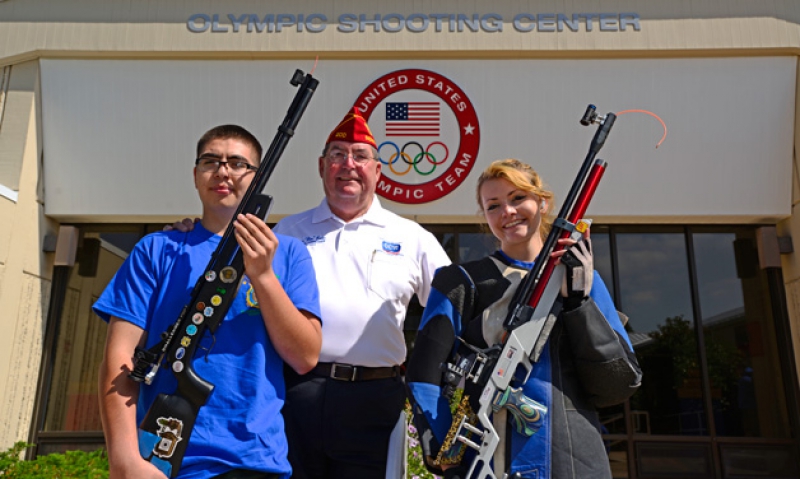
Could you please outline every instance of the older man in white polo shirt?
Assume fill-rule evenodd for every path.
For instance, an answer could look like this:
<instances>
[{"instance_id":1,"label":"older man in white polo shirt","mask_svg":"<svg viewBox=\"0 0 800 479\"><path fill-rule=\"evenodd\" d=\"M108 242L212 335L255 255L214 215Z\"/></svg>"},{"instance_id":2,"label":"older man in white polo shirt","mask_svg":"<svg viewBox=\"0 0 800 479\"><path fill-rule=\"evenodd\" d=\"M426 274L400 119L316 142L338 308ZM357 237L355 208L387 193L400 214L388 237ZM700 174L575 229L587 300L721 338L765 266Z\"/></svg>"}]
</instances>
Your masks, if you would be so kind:
<instances>
[{"instance_id":1,"label":"older man in white polo shirt","mask_svg":"<svg viewBox=\"0 0 800 479\"><path fill-rule=\"evenodd\" d=\"M355 107L330 134L318 166L326 197L316 208L283 219L274 231L301 239L311 254L319 286L323 333L323 342L319 364L311 373L301 376L287 369L287 396L284 410L293 478L384 479L389 438L404 405L405 389L398 370L407 355L402 327L409 302L415 293L422 305L426 303L435 270L451 262L435 237L416 223L383 209L374 193L381 169L376 143L363 117Z\"/></svg>"}]
</instances>

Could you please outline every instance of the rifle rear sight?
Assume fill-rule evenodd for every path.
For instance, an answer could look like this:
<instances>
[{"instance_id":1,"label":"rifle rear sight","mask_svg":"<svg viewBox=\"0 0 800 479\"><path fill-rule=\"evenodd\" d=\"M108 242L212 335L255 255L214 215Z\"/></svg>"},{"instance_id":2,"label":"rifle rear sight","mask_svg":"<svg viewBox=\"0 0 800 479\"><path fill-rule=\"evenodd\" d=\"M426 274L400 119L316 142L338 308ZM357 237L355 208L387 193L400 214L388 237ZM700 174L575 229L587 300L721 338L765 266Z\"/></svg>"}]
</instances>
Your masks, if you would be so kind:
<instances>
[{"instance_id":1,"label":"rifle rear sight","mask_svg":"<svg viewBox=\"0 0 800 479\"><path fill-rule=\"evenodd\" d=\"M297 69L293 75L292 79L290 80L290 84L294 86L297 86L303 83L305 76L304 72L298 69Z\"/></svg>"},{"instance_id":2,"label":"rifle rear sight","mask_svg":"<svg viewBox=\"0 0 800 479\"><path fill-rule=\"evenodd\" d=\"M583 116L580 121L581 125L588 126L594 123L601 125L603 125L607 117L608 116L599 115L597 114L595 105L589 104Z\"/></svg>"}]
</instances>

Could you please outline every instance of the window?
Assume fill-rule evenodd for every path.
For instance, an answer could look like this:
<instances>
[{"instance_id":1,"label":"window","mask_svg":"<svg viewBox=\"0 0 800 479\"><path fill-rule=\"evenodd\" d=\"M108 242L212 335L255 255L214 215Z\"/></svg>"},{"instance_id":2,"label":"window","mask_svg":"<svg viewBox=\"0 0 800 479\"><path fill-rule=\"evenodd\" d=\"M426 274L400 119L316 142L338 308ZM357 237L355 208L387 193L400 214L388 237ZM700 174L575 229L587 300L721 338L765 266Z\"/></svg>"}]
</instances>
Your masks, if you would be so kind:
<instances>
[{"instance_id":1,"label":"window","mask_svg":"<svg viewBox=\"0 0 800 479\"><path fill-rule=\"evenodd\" d=\"M782 371L776 346L775 322L763 273L758 267L755 240L750 230L733 233L697 233L693 235L704 348L716 434L721 436L790 438L790 434Z\"/></svg>"},{"instance_id":2,"label":"window","mask_svg":"<svg viewBox=\"0 0 800 479\"><path fill-rule=\"evenodd\" d=\"M616 235L619 275L619 297L618 306L629 318L627 329L639 361L645 373L645 380L631 402L632 409L646 421L645 428L652 434L698 435L707 434L705 412L702 399L700 364L694 332L694 321L685 237L681 232L650 233L638 232L621 232Z\"/></svg>"}]
</instances>

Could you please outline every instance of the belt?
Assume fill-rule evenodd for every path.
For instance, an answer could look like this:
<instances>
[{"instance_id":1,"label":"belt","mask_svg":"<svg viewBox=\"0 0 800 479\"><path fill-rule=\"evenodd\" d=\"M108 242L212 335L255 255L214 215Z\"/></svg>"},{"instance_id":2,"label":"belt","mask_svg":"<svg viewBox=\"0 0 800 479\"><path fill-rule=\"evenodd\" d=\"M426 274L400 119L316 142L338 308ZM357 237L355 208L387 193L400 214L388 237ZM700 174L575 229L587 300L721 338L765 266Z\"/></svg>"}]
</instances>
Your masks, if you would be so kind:
<instances>
[{"instance_id":1,"label":"belt","mask_svg":"<svg viewBox=\"0 0 800 479\"><path fill-rule=\"evenodd\" d=\"M395 377L399 375L398 366L386 367L373 367L357 366L335 363L319 363L311 372L316 375L344 381L364 381L389 378Z\"/></svg>"}]
</instances>

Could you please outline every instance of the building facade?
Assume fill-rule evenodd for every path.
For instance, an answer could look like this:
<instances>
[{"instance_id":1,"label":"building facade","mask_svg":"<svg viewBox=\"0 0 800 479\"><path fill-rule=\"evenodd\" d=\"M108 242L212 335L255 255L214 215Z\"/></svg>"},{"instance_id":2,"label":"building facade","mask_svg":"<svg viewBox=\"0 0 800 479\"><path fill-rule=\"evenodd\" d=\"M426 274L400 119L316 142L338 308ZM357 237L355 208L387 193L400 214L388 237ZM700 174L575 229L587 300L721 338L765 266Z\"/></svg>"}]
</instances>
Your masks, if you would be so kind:
<instances>
[{"instance_id":1,"label":"building facade","mask_svg":"<svg viewBox=\"0 0 800 479\"><path fill-rule=\"evenodd\" d=\"M639 1L469 2L453 0L412 2L176 2L0 0L0 285L0 450L19 440L36 441L38 452L102 445L95 382L106 328L90 307L140 236L201 210L190 178L196 139L209 128L224 123L242 124L268 145L296 92L289 82L295 69L310 71L321 83L266 189L276 199L269 222L317 205L323 194L315 163L328 132L352 105L360 107L379 142L383 176L378 188L384 206L433 230L455 262L473 260L495 247L479 225L474 189L476 175L494 159L513 157L532 163L561 202L585 156L595 128L578 124L589 103L618 118L600 155L609 165L589 210L598 268L621 310L646 375L641 390L625 404L601 412L614 477L798 477L799 414L797 356L800 333L800 264L791 239L800 235L795 206L800 189L795 150L798 143L798 57L800 53L800 5L795 2ZM407 319L410 342L418 310Z\"/></svg>"}]
</instances>

